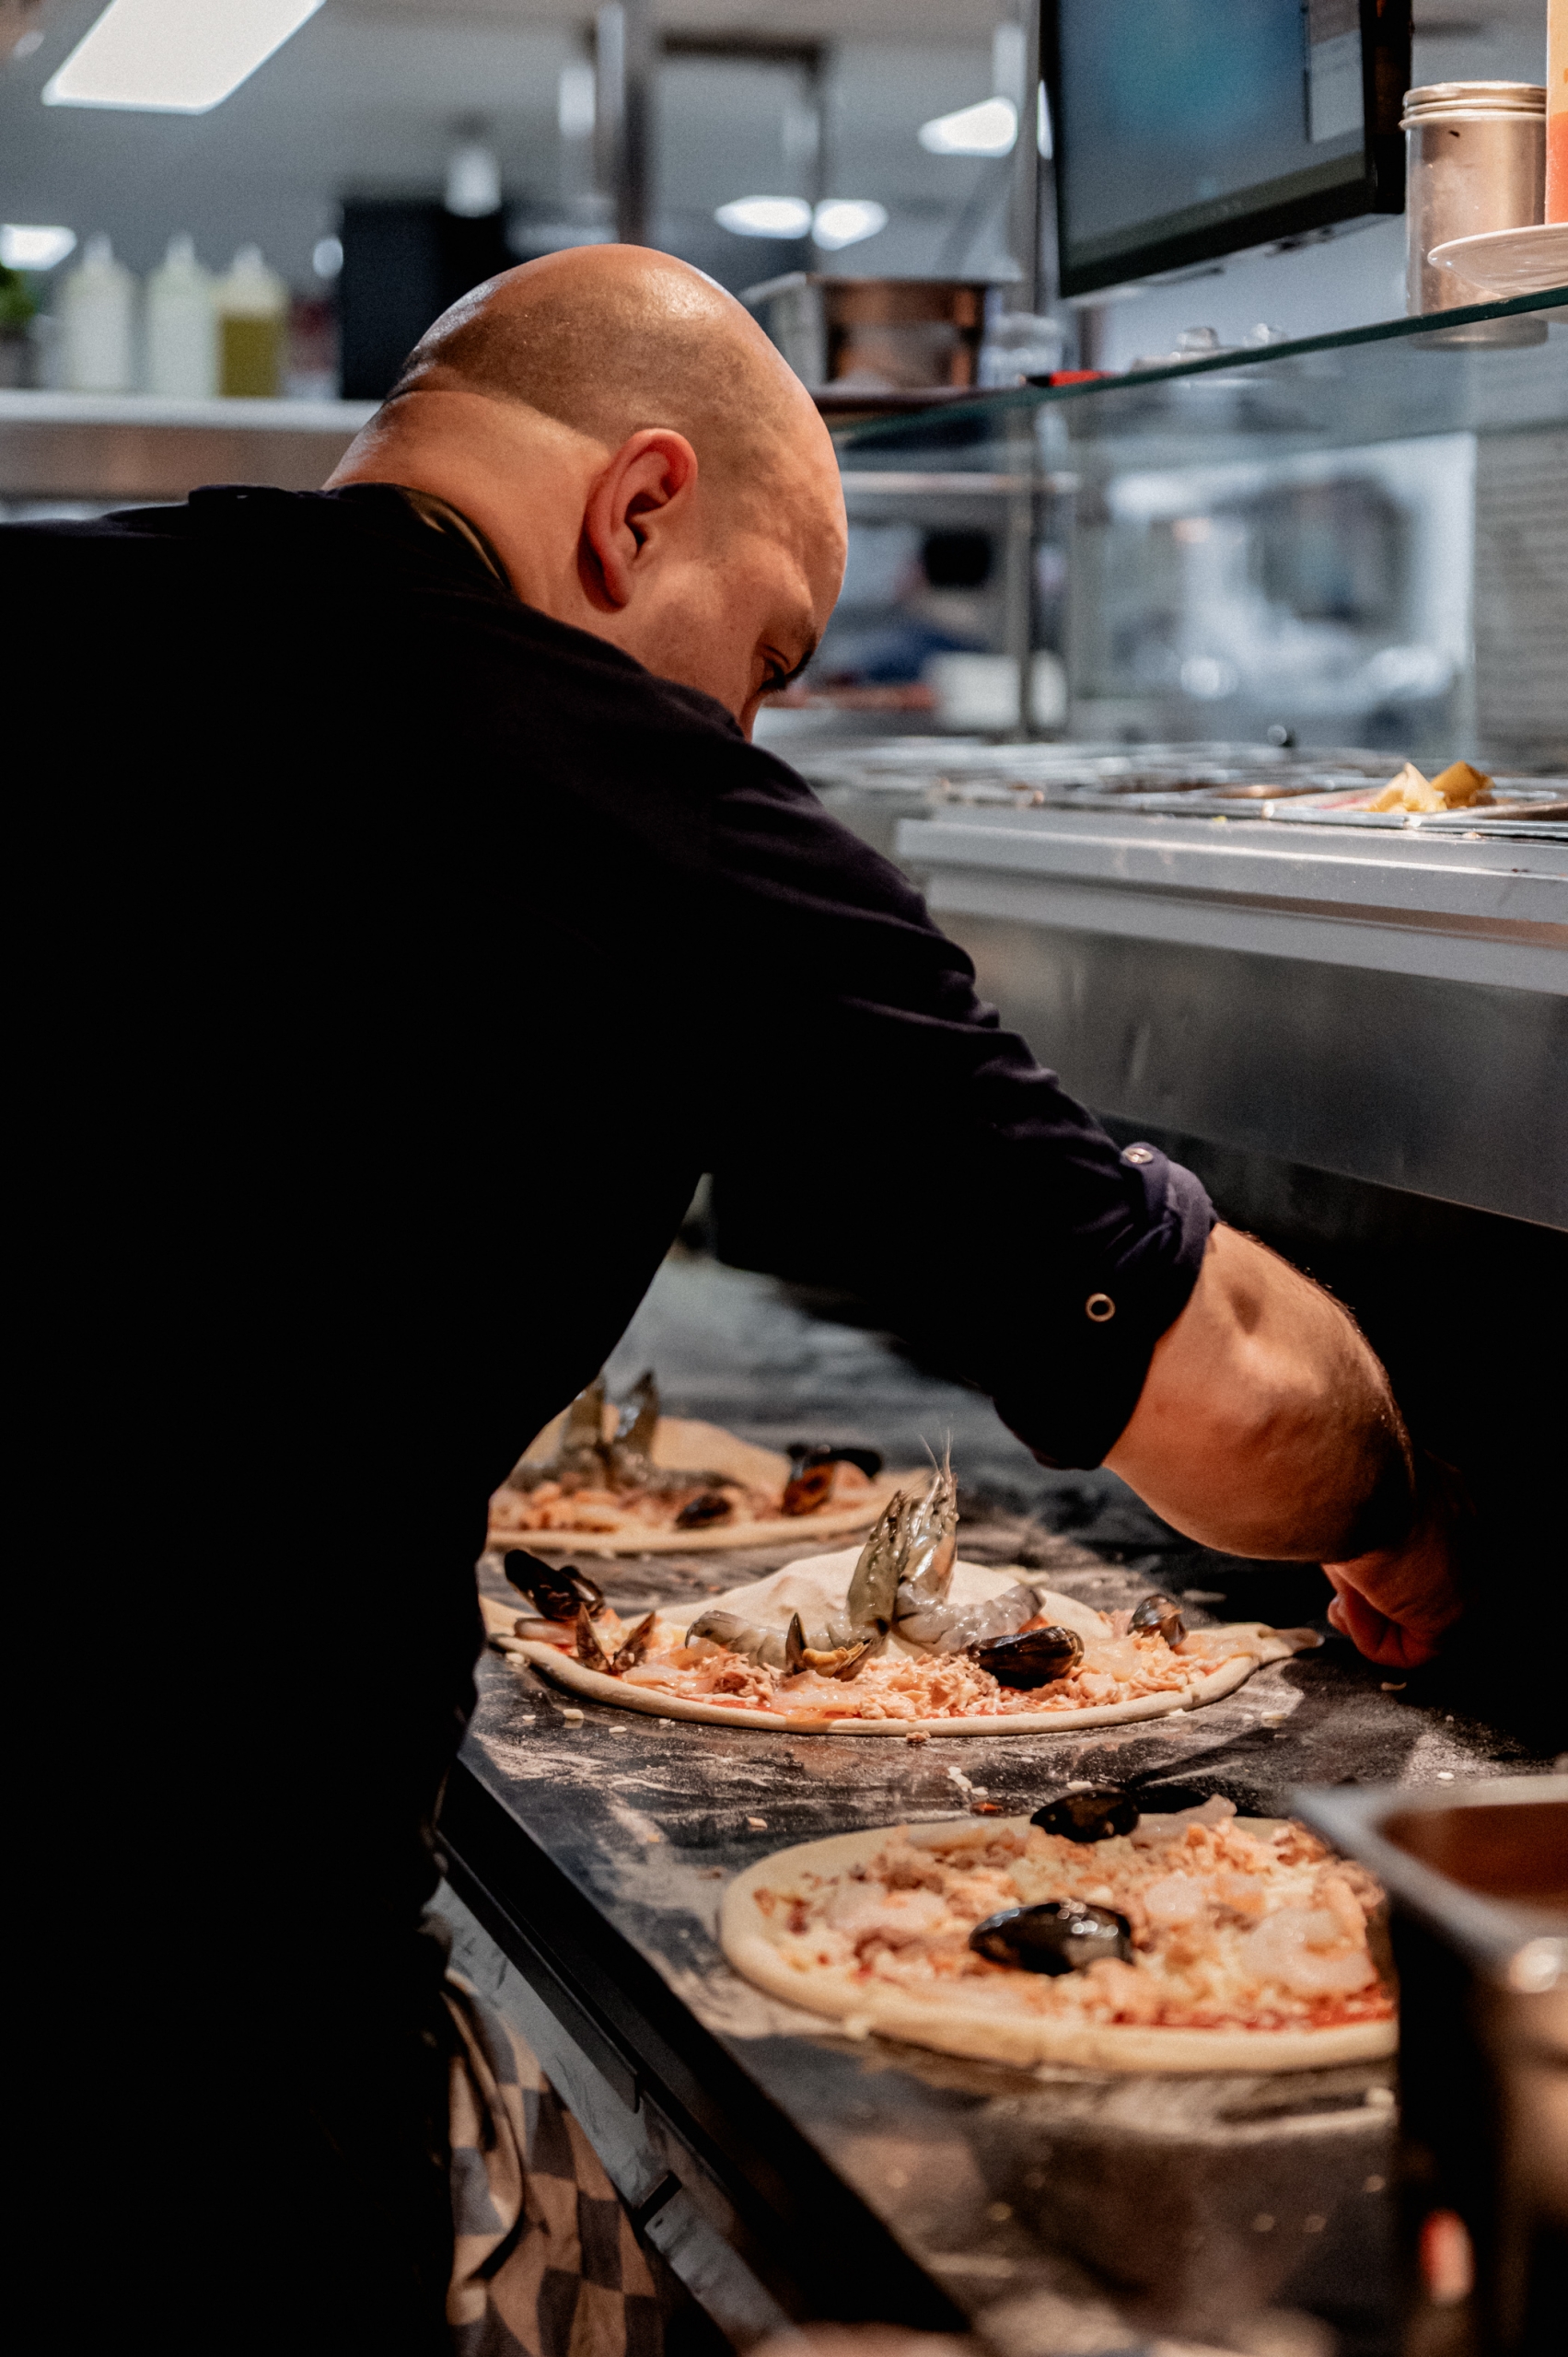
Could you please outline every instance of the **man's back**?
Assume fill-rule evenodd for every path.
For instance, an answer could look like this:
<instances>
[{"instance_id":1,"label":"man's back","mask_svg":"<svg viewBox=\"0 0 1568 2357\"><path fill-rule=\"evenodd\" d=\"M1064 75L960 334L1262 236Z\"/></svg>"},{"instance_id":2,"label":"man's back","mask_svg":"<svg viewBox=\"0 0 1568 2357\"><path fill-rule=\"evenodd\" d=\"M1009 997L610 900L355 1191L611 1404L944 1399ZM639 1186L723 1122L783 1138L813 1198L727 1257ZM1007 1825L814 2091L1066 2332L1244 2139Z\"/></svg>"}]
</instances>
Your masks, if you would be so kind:
<instances>
[{"instance_id":1,"label":"man's back","mask_svg":"<svg viewBox=\"0 0 1568 2357\"><path fill-rule=\"evenodd\" d=\"M301 1694L319 1666L320 1742L406 1725L344 1674L372 1654L438 1701L443 1743L472 1656L471 1575L488 1493L536 1428L598 1368L651 1276L703 1169L715 1169L765 1247L868 1290L994 1395L1034 1445L1066 1461L1098 1462L1131 1412L1152 1344L1189 1291L1208 1214L1167 1194L1163 1157L1134 1168L974 1001L968 962L929 925L916 896L708 699L517 603L463 540L436 530L392 488L320 495L224 489L95 527L0 532L41 720L38 780L18 829L17 899L27 935L37 1336L67 1458L59 1512L119 1549L155 1544L202 1577L210 1626L242 1609L252 1650L272 1631ZM1142 1271L1114 1325L1087 1326L1081 1304L1119 1254Z\"/></svg>"},{"instance_id":2,"label":"man's back","mask_svg":"<svg viewBox=\"0 0 1568 2357\"><path fill-rule=\"evenodd\" d=\"M340 2081L320 2151L340 2154L342 2119L373 2119L395 2052L423 2092L387 2114L439 2131L431 1964L414 1929L435 1877L428 1821L470 1699L485 1498L539 1425L598 1370L647 1284L703 1170L715 1170L763 1255L850 1280L993 1395L1026 1438L1064 1462L1098 1462L1131 1415L1153 1346L1190 1294L1209 1225L1202 1193L1156 1156L1132 1166L974 1000L968 962L931 927L917 897L706 697L517 602L472 546L384 485L316 496L224 490L96 527L0 530L0 567L39 725L29 797L12 826L24 1041L17 1116L30 1400L27 1450L46 1614L84 1548L105 1637L74 1658L51 1646L52 1724L93 1761L91 1783L52 1804L90 1912L89 1985L102 1926L165 2081L116 2107L146 2125L213 2103L238 2019L281 2150ZM254 2186L297 2184L287 2158ZM1110 1288L1114 1323L1084 1315Z\"/></svg>"}]
</instances>

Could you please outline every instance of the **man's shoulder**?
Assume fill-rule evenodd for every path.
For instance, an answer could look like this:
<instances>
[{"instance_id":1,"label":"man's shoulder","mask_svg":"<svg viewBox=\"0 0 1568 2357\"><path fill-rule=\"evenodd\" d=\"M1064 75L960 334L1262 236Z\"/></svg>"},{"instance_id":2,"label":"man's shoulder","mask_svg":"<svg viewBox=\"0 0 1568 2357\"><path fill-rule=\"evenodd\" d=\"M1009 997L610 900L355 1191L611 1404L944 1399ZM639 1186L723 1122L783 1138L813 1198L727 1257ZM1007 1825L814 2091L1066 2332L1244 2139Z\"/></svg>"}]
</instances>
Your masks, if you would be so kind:
<instances>
[{"instance_id":1,"label":"man's shoulder","mask_svg":"<svg viewBox=\"0 0 1568 2357\"><path fill-rule=\"evenodd\" d=\"M0 522L0 562L17 571L55 563L87 567L109 551L127 548L150 549L178 537L182 529L185 504L141 506L85 517L46 512Z\"/></svg>"}]
</instances>

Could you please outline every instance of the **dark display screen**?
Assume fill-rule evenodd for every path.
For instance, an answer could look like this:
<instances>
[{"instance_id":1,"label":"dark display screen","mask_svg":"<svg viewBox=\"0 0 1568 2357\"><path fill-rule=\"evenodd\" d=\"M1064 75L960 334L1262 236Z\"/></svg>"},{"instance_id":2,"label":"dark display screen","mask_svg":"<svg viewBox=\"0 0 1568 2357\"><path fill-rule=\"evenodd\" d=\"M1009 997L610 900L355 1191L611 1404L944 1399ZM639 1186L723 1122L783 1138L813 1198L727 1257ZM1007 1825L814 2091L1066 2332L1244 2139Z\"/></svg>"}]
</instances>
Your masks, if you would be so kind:
<instances>
[{"instance_id":1,"label":"dark display screen","mask_svg":"<svg viewBox=\"0 0 1568 2357\"><path fill-rule=\"evenodd\" d=\"M1054 99L1064 286L1081 273L1098 284L1180 261L1170 248L1190 244L1194 254L1229 250L1249 241L1249 224L1295 210L1321 219L1342 212L1369 177L1364 99L1362 0L1058 0L1055 14Z\"/></svg>"}]
</instances>

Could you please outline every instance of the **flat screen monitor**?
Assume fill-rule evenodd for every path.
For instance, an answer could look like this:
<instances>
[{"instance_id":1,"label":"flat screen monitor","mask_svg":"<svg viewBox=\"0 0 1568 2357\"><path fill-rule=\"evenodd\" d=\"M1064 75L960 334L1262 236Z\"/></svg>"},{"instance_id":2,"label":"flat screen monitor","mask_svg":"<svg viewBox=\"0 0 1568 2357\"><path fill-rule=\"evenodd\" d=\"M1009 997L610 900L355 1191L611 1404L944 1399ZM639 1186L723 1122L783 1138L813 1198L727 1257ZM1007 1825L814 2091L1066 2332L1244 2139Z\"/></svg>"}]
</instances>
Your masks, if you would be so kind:
<instances>
[{"instance_id":1,"label":"flat screen monitor","mask_svg":"<svg viewBox=\"0 0 1568 2357\"><path fill-rule=\"evenodd\" d=\"M1223 256L1403 207L1403 152L1398 123L1410 65L1411 0L1044 0L1041 48L1054 135L1062 293L1069 296L1175 272Z\"/></svg>"}]
</instances>

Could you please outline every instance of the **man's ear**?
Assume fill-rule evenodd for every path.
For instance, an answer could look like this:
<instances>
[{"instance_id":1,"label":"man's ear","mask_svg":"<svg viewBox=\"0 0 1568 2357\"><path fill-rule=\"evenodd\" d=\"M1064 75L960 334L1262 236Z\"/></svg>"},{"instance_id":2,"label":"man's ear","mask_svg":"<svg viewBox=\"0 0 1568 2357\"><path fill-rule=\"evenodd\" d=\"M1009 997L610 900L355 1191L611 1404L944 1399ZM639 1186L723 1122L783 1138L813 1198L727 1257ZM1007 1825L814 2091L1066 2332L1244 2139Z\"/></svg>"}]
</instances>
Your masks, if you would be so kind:
<instances>
[{"instance_id":1,"label":"man's ear","mask_svg":"<svg viewBox=\"0 0 1568 2357\"><path fill-rule=\"evenodd\" d=\"M608 611L626 607L658 552L668 527L685 517L693 497L699 470L696 454L687 438L669 428L645 428L630 436L590 486L580 537L578 568L586 595L598 609Z\"/></svg>"}]
</instances>

